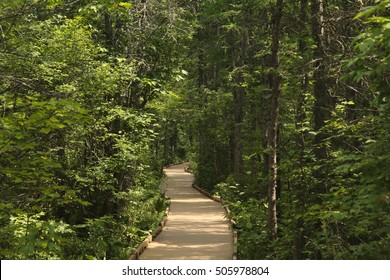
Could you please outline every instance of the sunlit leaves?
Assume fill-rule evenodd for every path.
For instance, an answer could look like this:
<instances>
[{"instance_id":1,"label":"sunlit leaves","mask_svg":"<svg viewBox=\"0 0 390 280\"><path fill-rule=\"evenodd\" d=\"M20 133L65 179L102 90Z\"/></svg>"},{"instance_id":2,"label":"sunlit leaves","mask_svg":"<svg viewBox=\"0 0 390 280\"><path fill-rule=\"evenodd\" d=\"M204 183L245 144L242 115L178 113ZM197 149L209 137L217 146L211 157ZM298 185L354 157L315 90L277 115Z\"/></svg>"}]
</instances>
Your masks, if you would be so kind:
<instances>
[{"instance_id":1,"label":"sunlit leaves","mask_svg":"<svg viewBox=\"0 0 390 280\"><path fill-rule=\"evenodd\" d=\"M128 9L133 8L134 6L133 4L126 2L121 2L117 5L120 7Z\"/></svg>"},{"instance_id":2,"label":"sunlit leaves","mask_svg":"<svg viewBox=\"0 0 390 280\"><path fill-rule=\"evenodd\" d=\"M388 62L390 58L390 20L388 17L382 16L390 6L390 1L387 0L381 1L376 5L369 7L365 9L354 18L357 19L363 19L368 28L354 39L355 49L358 53L358 55L347 63L347 67L354 67L354 70L347 76L352 78L357 82L361 82L362 80L367 78L372 80L371 86L373 91L380 91L383 96L388 95L389 82L387 78L389 74L390 70Z\"/></svg>"},{"instance_id":3,"label":"sunlit leaves","mask_svg":"<svg viewBox=\"0 0 390 280\"><path fill-rule=\"evenodd\" d=\"M1 36L7 34L0 47L0 100L1 104L0 159L0 184L3 190L0 204L1 244L1 258L39 259L58 258L127 258L130 244L135 247L147 230L158 222L160 213L156 210L161 203L156 178L158 174L152 167L152 150L159 126L154 114L131 108L134 104L128 101L133 94L146 104L152 96L163 92L161 79L150 72L148 76L139 76L143 71L137 73L134 62L125 54L120 57L105 48L97 33L101 26L87 20L92 10L116 13L125 20L134 4L121 1L99 1L84 5L79 11L81 16L69 17L80 3L70 3L54 0L43 3L38 1L29 2L28 11L21 8L22 1L1 2L5 8L0 11ZM118 198L117 193L132 193L132 188L137 188L141 195ZM80 229L87 227L90 231L89 239L84 235L78 236ZM143 213L128 226L129 219L142 208ZM130 209L124 206L135 202L136 207ZM106 238L101 238L101 231L107 232ZM68 246L68 237L74 246ZM99 244L94 254L94 244Z\"/></svg>"}]
</instances>

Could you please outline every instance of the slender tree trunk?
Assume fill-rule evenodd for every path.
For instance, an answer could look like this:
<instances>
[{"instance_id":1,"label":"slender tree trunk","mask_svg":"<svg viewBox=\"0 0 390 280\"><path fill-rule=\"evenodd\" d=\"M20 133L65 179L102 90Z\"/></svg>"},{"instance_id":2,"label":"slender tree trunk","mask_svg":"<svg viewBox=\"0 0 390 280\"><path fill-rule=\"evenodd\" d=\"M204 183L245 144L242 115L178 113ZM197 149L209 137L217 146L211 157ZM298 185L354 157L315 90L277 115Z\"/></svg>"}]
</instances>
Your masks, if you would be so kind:
<instances>
[{"instance_id":1,"label":"slender tree trunk","mask_svg":"<svg viewBox=\"0 0 390 280\"><path fill-rule=\"evenodd\" d=\"M233 90L234 116L234 176L235 180L238 184L242 184L243 165L242 138L243 137L242 128L244 116L244 99L245 93L243 89L241 88L242 86L243 79L241 71L244 64L243 57L243 50L238 47L236 50L238 53L237 65L234 65L240 68L236 74L235 81L235 86Z\"/></svg>"},{"instance_id":2,"label":"slender tree trunk","mask_svg":"<svg viewBox=\"0 0 390 280\"><path fill-rule=\"evenodd\" d=\"M231 60L233 87L232 86L234 117L234 126L233 130L234 140L233 157L234 155L233 167L233 171L235 182L242 185L243 164L242 139L243 136L242 129L244 115L244 100L245 92L242 87L243 79L243 73L242 73L244 65L245 41L243 32L238 32L235 30L230 30L229 36L231 52ZM244 24L239 25L243 28Z\"/></svg>"},{"instance_id":3,"label":"slender tree trunk","mask_svg":"<svg viewBox=\"0 0 390 280\"><path fill-rule=\"evenodd\" d=\"M305 142L304 135L302 131L303 126L306 116L304 109L305 100L305 96L308 91L309 85L309 70L305 58L301 67L301 91L298 97L298 101L295 120L296 124L296 131L295 142L298 153L298 159L296 162L295 167L297 170L301 170L304 164L304 158ZM300 0L300 8L299 23L301 32L301 37L299 38L298 49L299 54L304 58L308 50L307 40L309 35L307 30L308 16L308 0ZM295 227L295 250L294 255L295 259L303 259L303 254L302 254L305 243L303 228L303 219L298 217ZM297 189L295 190L299 201L296 206L297 212L303 212L305 208L304 200L305 188L304 184L297 183ZM303 176L301 176L301 180L303 181Z\"/></svg>"},{"instance_id":4,"label":"slender tree trunk","mask_svg":"<svg viewBox=\"0 0 390 280\"><path fill-rule=\"evenodd\" d=\"M281 88L281 76L279 72L279 61L280 37L281 27L280 29L283 7L283 0L277 0L275 8L273 12L272 21L272 41L271 68L270 87L272 91L272 96L270 116L270 121L268 137L268 148L270 152L269 163L270 172L269 170L268 199L269 223L269 230L271 239L277 238L277 231L278 227L277 216L277 195L278 181L278 124Z\"/></svg>"},{"instance_id":5,"label":"slender tree trunk","mask_svg":"<svg viewBox=\"0 0 390 280\"><path fill-rule=\"evenodd\" d=\"M164 136L164 154L163 159L164 157L164 163L163 165L165 166L170 163L169 160L169 138L168 127L165 127Z\"/></svg>"},{"instance_id":6,"label":"slender tree trunk","mask_svg":"<svg viewBox=\"0 0 390 280\"><path fill-rule=\"evenodd\" d=\"M112 20L110 15L108 11L106 10L104 13L104 18L105 30L104 28L105 34L106 44L108 48L112 48L114 44L114 32L112 24Z\"/></svg>"},{"instance_id":7,"label":"slender tree trunk","mask_svg":"<svg viewBox=\"0 0 390 280\"><path fill-rule=\"evenodd\" d=\"M313 110L314 118L314 128L317 133L315 137L315 156L320 160L326 158L327 154L326 148L323 142L327 136L321 130L325 125L325 121L330 118L329 103L329 93L327 92L326 79L327 71L326 66L326 62L324 24L324 0L312 0L312 31L313 37L316 47L314 54L315 57L313 79L314 77L314 90L315 102Z\"/></svg>"},{"instance_id":8,"label":"slender tree trunk","mask_svg":"<svg viewBox=\"0 0 390 280\"><path fill-rule=\"evenodd\" d=\"M331 98L327 89L328 69L326 51L326 46L324 24L324 4L325 0L312 0L312 34L316 47L314 53L315 58L313 75L314 83L314 93L315 101L313 110L314 122L314 129L316 133L314 141L314 154L318 161L323 160L327 158L327 148L324 142L329 136L322 129L331 115ZM318 194L327 192L327 187L325 183L326 173L327 172L322 169L313 172L314 177L318 178L319 183L315 186L315 190Z\"/></svg>"},{"instance_id":9,"label":"slender tree trunk","mask_svg":"<svg viewBox=\"0 0 390 280\"><path fill-rule=\"evenodd\" d=\"M234 137L235 146L234 153L234 176L235 180L238 184L242 184L243 164L242 140L242 133L243 111L243 93L239 90L234 90L234 120L235 120Z\"/></svg>"},{"instance_id":10,"label":"slender tree trunk","mask_svg":"<svg viewBox=\"0 0 390 280\"><path fill-rule=\"evenodd\" d=\"M198 70L197 77L197 90L199 101L199 110L203 110L205 105L204 90L207 81L206 79L205 52L203 44L204 39L205 35L202 27L198 27L196 36L197 40L197 66ZM198 149L199 147L199 173L202 173L205 167L208 166L208 158L207 147L208 145L207 140L207 136L205 131L207 124L202 120L200 124L199 123L200 129L198 129L199 144ZM202 19L201 16L201 0L196 0L195 7L196 10L198 23L201 24Z\"/></svg>"},{"instance_id":11,"label":"slender tree trunk","mask_svg":"<svg viewBox=\"0 0 390 280\"><path fill-rule=\"evenodd\" d=\"M303 156L305 145L304 136L302 132L303 124L306 118L306 115L304 109L305 95L308 91L309 85L309 67L307 66L307 62L304 58L302 66L301 64L301 72L299 73L301 76L301 91L298 97L298 102L296 112L296 119L295 117L297 133L295 142L297 150L299 151L299 155L298 164L302 166ZM308 46L307 41L309 35L307 31L308 15L308 0L300 0L300 6L299 25L302 33L298 43L298 51L301 56L304 57L308 50Z\"/></svg>"}]
</instances>

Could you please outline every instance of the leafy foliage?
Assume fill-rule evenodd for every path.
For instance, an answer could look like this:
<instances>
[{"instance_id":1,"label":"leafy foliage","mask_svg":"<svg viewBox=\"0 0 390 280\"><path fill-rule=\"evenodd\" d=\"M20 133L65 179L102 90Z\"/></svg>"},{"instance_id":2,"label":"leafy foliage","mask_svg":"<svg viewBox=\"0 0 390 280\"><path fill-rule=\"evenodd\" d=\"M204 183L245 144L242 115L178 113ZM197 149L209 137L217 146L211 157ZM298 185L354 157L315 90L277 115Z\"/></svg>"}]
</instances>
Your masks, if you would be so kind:
<instances>
[{"instance_id":1,"label":"leafy foliage","mask_svg":"<svg viewBox=\"0 0 390 280\"><path fill-rule=\"evenodd\" d=\"M375 1L308 1L215 0L211 1L105 1L11 1L0 2L0 248L0 257L6 259L126 259L131 251L158 223L166 204L158 186L163 166L189 158L196 175L196 183L223 197L232 211L239 233L239 258L247 259L388 259L390 244L389 196L390 132L389 74L389 0ZM277 239L268 230L268 187L271 180L277 185ZM275 145L269 146L270 132L277 134ZM279 118L276 124L270 113L275 107ZM280 12L275 3L284 4Z\"/></svg>"},{"instance_id":2,"label":"leafy foliage","mask_svg":"<svg viewBox=\"0 0 390 280\"><path fill-rule=\"evenodd\" d=\"M146 105L158 96L166 95L163 83L168 83L168 74L174 71L175 47L162 33L171 39L175 37L173 17L166 8L169 2L159 3L155 1L141 6L153 16L142 18L142 28L136 22L141 3L131 3L119 1L100 1L85 4L77 1L2 1L0 12L0 101L1 105L0 134L0 174L1 198L0 203L1 245L0 256L5 259L127 259L130 253L159 222L165 209L165 202L158 187L161 173L162 155L157 152L161 148L160 139L166 137L159 123L160 112ZM166 16L170 16L170 24L162 26L155 23ZM173 6L170 13L176 13L179 9ZM153 46L149 40L166 49ZM143 54L146 45L151 52Z\"/></svg>"},{"instance_id":3,"label":"leafy foliage","mask_svg":"<svg viewBox=\"0 0 390 280\"><path fill-rule=\"evenodd\" d=\"M362 1L328 1L323 7L320 1L305 1L285 2L281 22L279 70L271 65L273 15L275 11L275 1L224 1L201 2L196 8L198 29L193 41L192 64L188 64L189 78L182 87L192 91L183 91L185 105L192 108L194 117L189 125L196 130L192 157L198 184L221 195L231 209L239 232L239 258L248 259L388 259L389 225L388 143L389 135L388 124L389 60L388 1L370 1L371 6L362 7ZM273 241L267 228L267 185L270 179L269 158L273 153L267 146L267 138L271 129L269 112L273 98L271 85L277 69L282 78L277 153L279 175L277 179L278 237ZM242 126L243 178L240 183L234 180L235 134L237 125ZM243 111L245 115L241 124L233 121L237 90L244 92Z\"/></svg>"}]
</instances>

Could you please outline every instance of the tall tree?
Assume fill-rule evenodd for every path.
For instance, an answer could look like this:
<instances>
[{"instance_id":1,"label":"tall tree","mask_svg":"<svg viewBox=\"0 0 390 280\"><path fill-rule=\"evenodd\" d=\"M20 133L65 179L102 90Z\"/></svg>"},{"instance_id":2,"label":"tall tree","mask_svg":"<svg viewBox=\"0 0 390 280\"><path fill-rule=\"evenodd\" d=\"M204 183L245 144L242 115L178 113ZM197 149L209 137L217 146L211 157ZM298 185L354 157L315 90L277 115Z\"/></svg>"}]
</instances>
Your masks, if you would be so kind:
<instances>
[{"instance_id":1,"label":"tall tree","mask_svg":"<svg viewBox=\"0 0 390 280\"><path fill-rule=\"evenodd\" d=\"M295 147L298 152L298 159L295 165L296 170L302 170L305 163L305 134L304 130L305 126L304 123L306 119L306 115L304 107L306 102L305 99L309 90L309 73L310 71L309 64L306 57L308 56L308 43L307 41L310 35L308 31L308 22L309 18L308 13L308 0L300 0L299 25L301 32L298 41L298 52L303 58L300 66L299 79L300 83L299 92L297 99L297 104L295 122L296 133L295 138ZM302 259L302 252L304 245L303 219L299 218L296 225L295 244L295 259ZM304 207L305 188L304 183L298 183L297 188L298 206L304 208L301 210L305 212ZM304 179L301 173L300 178L302 182Z\"/></svg>"},{"instance_id":2,"label":"tall tree","mask_svg":"<svg viewBox=\"0 0 390 280\"><path fill-rule=\"evenodd\" d=\"M325 126L325 122L330 118L330 97L327 85L328 70L326 48L327 46L324 22L324 18L325 0L311 0L312 8L311 19L312 25L312 35L315 43L314 60L313 66L314 68L313 76L314 82L314 91L315 103L313 108L314 122L314 128L316 132L315 141L316 146L314 151L318 160L325 159L327 155L327 148L324 142L327 136L321 129ZM323 187L319 187L319 191L324 191Z\"/></svg>"},{"instance_id":3,"label":"tall tree","mask_svg":"<svg viewBox=\"0 0 390 280\"><path fill-rule=\"evenodd\" d=\"M268 219L270 236L274 240L277 236L277 230L278 226L277 219L277 188L282 187L278 183L278 149L279 151L278 142L278 125L281 88L281 84L282 78L279 69L280 34L281 32L281 21L283 13L283 0L278 0L276 1L272 16L272 36L271 57L270 88L272 93L269 130L268 135L268 148L271 153L269 159L270 177L268 185L268 205L269 217Z\"/></svg>"}]
</instances>

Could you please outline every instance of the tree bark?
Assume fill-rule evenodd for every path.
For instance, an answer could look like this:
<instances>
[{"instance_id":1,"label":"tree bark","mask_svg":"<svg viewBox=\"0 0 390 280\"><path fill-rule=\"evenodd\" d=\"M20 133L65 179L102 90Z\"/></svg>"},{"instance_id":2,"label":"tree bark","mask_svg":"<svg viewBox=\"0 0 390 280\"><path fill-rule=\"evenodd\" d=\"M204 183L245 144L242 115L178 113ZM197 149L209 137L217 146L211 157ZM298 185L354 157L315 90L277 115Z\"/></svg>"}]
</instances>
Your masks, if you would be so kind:
<instances>
[{"instance_id":1,"label":"tree bark","mask_svg":"<svg viewBox=\"0 0 390 280\"><path fill-rule=\"evenodd\" d=\"M326 79L327 74L326 63L324 21L324 0L312 0L312 32L314 41L316 45L316 48L314 52L314 56L316 59L314 63L314 70L313 74L314 82L314 90L315 102L313 110L314 120L314 128L317 133L314 141L315 147L314 151L315 155L318 160L325 159L327 156L327 151L323 142L326 138L326 134L320 131L325 125L326 120L330 118L329 102L329 94L327 90Z\"/></svg>"},{"instance_id":2,"label":"tree bark","mask_svg":"<svg viewBox=\"0 0 390 280\"><path fill-rule=\"evenodd\" d=\"M237 65L233 65L239 68L238 73L236 73L235 81L235 85L233 91L234 115L234 176L235 180L238 184L242 184L243 164L242 139L243 135L242 130L243 121L244 117L244 99L245 93L242 88L243 79L241 71L244 64L243 58L242 56L243 50L238 47L236 50L238 53Z\"/></svg>"},{"instance_id":3,"label":"tree bark","mask_svg":"<svg viewBox=\"0 0 390 280\"><path fill-rule=\"evenodd\" d=\"M314 94L315 100L313 109L314 123L314 129L316 133L314 140L314 155L319 162L327 158L328 154L325 140L330 136L322 130L331 115L331 98L327 86L328 73L329 73L327 62L324 22L324 4L325 0L312 0L312 34L316 47L314 51L314 56L316 59L314 63L313 77L314 81ZM327 192L327 187L324 179L326 178L327 174L323 169L319 169L312 174L319 180L315 187L315 192L319 194Z\"/></svg>"},{"instance_id":4,"label":"tree bark","mask_svg":"<svg viewBox=\"0 0 390 280\"><path fill-rule=\"evenodd\" d=\"M304 107L305 103L305 96L309 88L309 68L306 59L303 60L301 67L300 66L301 72L299 73L301 77L301 91L298 97L298 102L296 111L295 126L297 131L295 137L295 143L298 154L298 158L295 165L297 170L302 170L304 164L305 137L303 131L302 133L303 124L306 118ZM300 5L299 26L302 33L299 39L298 46L298 53L305 58L308 48L307 40L309 35L307 30L308 26L308 0L301 0ZM295 246L294 257L296 259L303 259L303 250L305 243L303 228L303 218L298 218L295 227L295 237L294 242ZM305 193L305 187L303 184L297 183L297 189L295 190L299 201L296 206L297 212L305 211L305 207L304 203L305 199L304 195ZM300 179L303 181L303 174Z\"/></svg>"},{"instance_id":5,"label":"tree bark","mask_svg":"<svg viewBox=\"0 0 390 280\"><path fill-rule=\"evenodd\" d=\"M106 44L108 48L112 48L114 44L114 32L112 24L112 20L110 15L108 11L105 11L104 14L104 18L105 30L104 28L105 34Z\"/></svg>"},{"instance_id":6,"label":"tree bark","mask_svg":"<svg viewBox=\"0 0 390 280\"><path fill-rule=\"evenodd\" d=\"M269 160L269 167L268 200L268 216L269 230L271 239L276 239L278 226L277 215L277 195L278 181L278 126L281 86L282 77L279 72L279 58L281 22L283 7L283 0L277 0L272 17L272 46L270 80L270 89L272 90L272 94L269 129L268 136L268 149L270 153Z\"/></svg>"},{"instance_id":7,"label":"tree bark","mask_svg":"<svg viewBox=\"0 0 390 280\"><path fill-rule=\"evenodd\" d=\"M243 69L245 64L244 60L245 48L245 32L237 32L235 29L230 31L231 56L233 79L233 86L232 90L233 96L234 120L234 176L235 182L241 185L243 177L243 163L242 140L243 136L242 129L244 117L244 106L245 90L242 86L243 82ZM240 27L245 28L245 23L242 23Z\"/></svg>"}]
</instances>

